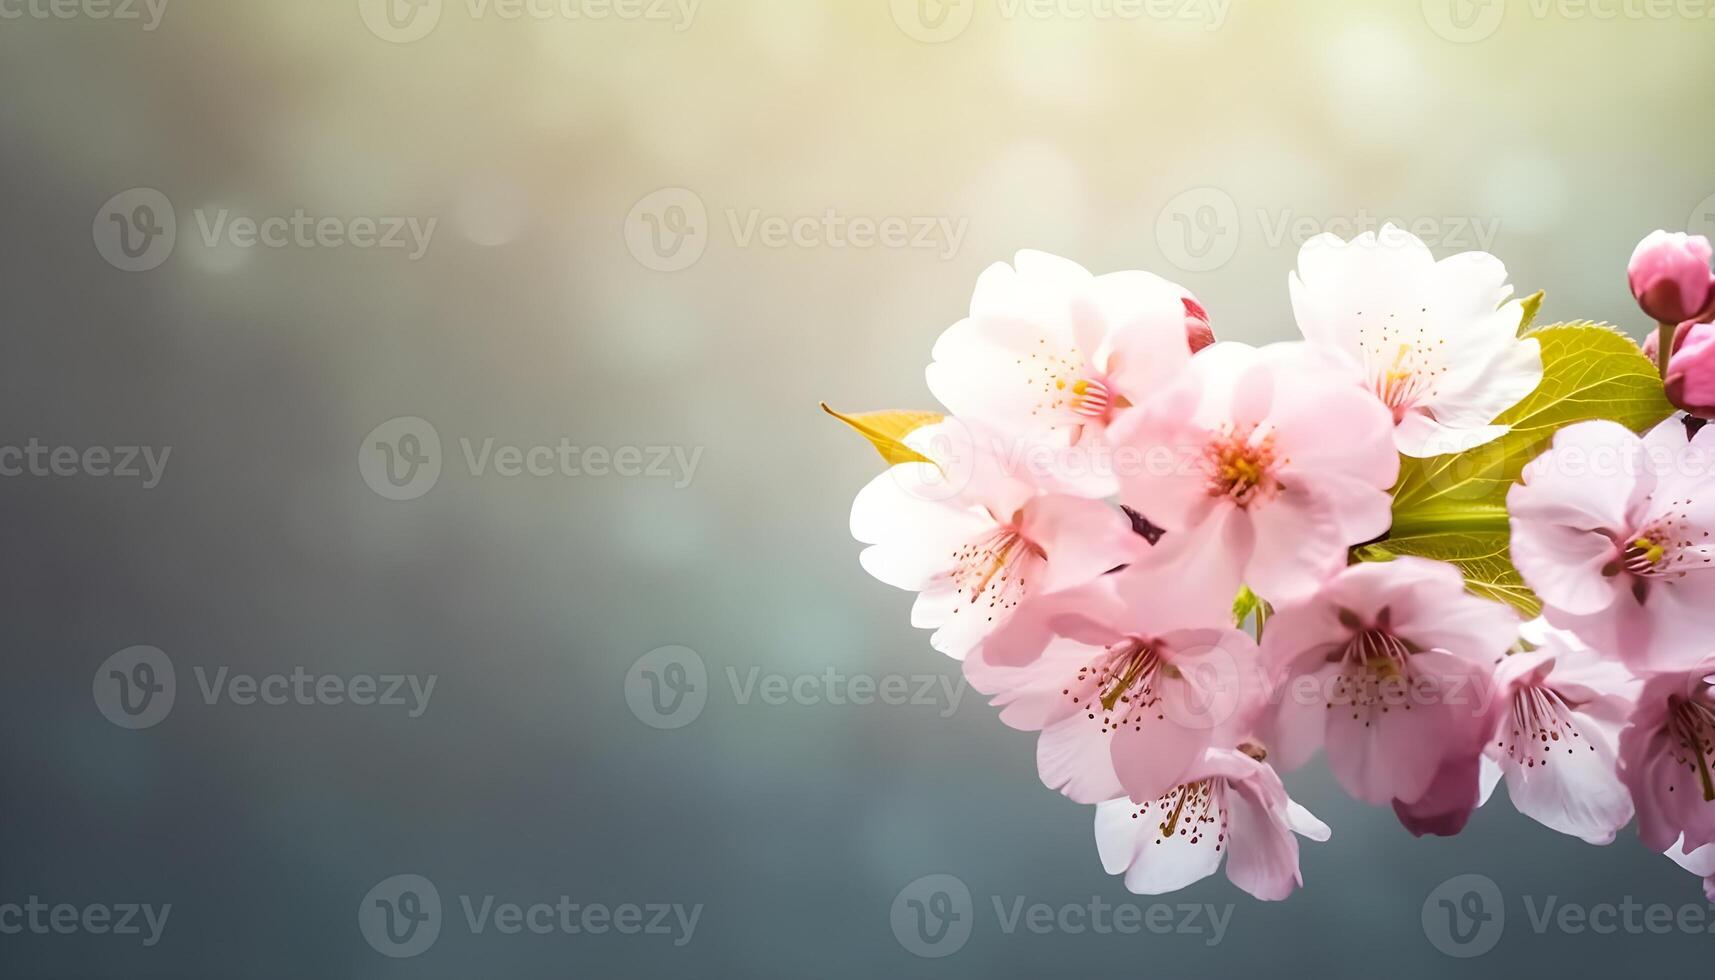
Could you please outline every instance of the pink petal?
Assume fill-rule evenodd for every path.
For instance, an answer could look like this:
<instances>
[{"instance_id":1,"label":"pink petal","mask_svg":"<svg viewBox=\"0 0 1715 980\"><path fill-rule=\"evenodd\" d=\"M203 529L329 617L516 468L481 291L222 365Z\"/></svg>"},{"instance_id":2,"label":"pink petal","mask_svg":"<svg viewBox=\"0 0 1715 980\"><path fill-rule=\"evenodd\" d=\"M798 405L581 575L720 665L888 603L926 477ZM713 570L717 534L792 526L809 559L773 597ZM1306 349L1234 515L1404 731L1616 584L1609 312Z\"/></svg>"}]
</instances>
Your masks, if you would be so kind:
<instances>
[{"instance_id":1,"label":"pink petal","mask_svg":"<svg viewBox=\"0 0 1715 980\"><path fill-rule=\"evenodd\" d=\"M1132 724L1123 725L1112 740L1113 765L1121 784L1132 799L1140 802L1156 799L1183 782L1192 765L1198 761L1210 744L1213 733L1210 728L1192 724L1182 724L1171 717L1138 711ZM1162 697L1182 697L1183 693L1169 687Z\"/></svg>"},{"instance_id":2,"label":"pink petal","mask_svg":"<svg viewBox=\"0 0 1715 980\"><path fill-rule=\"evenodd\" d=\"M1124 794L1114 768L1110 753L1111 732L1105 733L1096 721L1080 715L1057 722L1043 730L1037 744L1037 762L1040 777L1045 786L1063 794L1077 803L1095 804Z\"/></svg>"},{"instance_id":3,"label":"pink petal","mask_svg":"<svg viewBox=\"0 0 1715 980\"><path fill-rule=\"evenodd\" d=\"M1531 765L1522 765L1509 757L1503 759L1509 794L1516 809L1551 829L1597 844L1612 843L1619 829L1631 821L1634 812L1632 801L1616 770L1615 748L1597 726L1575 713L1571 718L1575 733L1560 732L1560 740L1544 743L1540 754L1532 752Z\"/></svg>"},{"instance_id":4,"label":"pink petal","mask_svg":"<svg viewBox=\"0 0 1715 980\"><path fill-rule=\"evenodd\" d=\"M1260 595L1277 605L1309 596L1346 564L1347 546L1355 542L1346 540L1340 517L1329 500L1303 487L1287 487L1275 499L1255 505L1245 513L1255 534L1255 545L1245 569L1245 581Z\"/></svg>"},{"instance_id":5,"label":"pink petal","mask_svg":"<svg viewBox=\"0 0 1715 980\"><path fill-rule=\"evenodd\" d=\"M1119 566L1138 560L1150 546L1132 531L1129 519L1115 507L1101 501L1061 495L1045 495L1025 505L1022 531L1025 537L1043 549L1047 557L1047 573L1039 589L1043 595L1086 583Z\"/></svg>"},{"instance_id":6,"label":"pink petal","mask_svg":"<svg viewBox=\"0 0 1715 980\"><path fill-rule=\"evenodd\" d=\"M1284 790L1271 769L1265 768L1255 779L1232 784L1229 796L1230 829L1227 874L1235 885L1258 899L1272 901L1285 899L1302 884L1297 839L1286 820Z\"/></svg>"}]
</instances>

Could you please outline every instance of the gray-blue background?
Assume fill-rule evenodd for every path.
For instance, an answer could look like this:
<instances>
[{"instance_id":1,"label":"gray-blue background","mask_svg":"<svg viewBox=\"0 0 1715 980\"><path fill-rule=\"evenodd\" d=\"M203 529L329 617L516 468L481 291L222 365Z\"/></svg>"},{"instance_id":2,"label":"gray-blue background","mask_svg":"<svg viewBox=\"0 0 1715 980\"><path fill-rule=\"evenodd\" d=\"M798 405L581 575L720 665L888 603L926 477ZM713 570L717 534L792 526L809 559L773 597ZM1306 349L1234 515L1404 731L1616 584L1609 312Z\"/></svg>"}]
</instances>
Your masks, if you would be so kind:
<instances>
[{"instance_id":1,"label":"gray-blue background","mask_svg":"<svg viewBox=\"0 0 1715 980\"><path fill-rule=\"evenodd\" d=\"M873 0L707 0L687 22L481 16L451 0L426 38L395 44L367 27L356 0L171 0L160 24L27 15L0 24L0 446L172 446L161 485L90 476L1 478L0 902L172 903L159 944L119 936L0 934L0 975L23 977L907 976L1078 973L1152 977L1294 972L1326 977L1707 972L1712 936L1534 932L1530 902L1702 904L1696 882L1625 835L1601 849L1538 828L1497 798L1459 839L1421 841L1337 792L1319 762L1288 778L1294 794L1335 828L1331 843L1305 847L1303 893L1265 906L1216 877L1166 901L1235 906L1225 936L1004 933L993 905L1137 902L1096 861L1089 813L1038 785L1029 737L1003 729L975 696L923 705L741 704L728 674L957 676L907 621L909 599L862 574L845 524L852 494L878 470L874 455L815 408L932 407L920 375L934 337L960 314L979 270L1025 246L1059 251L1097 269L1152 267L1198 291L1223 337L1262 341L1293 335L1285 279L1301 237L1366 215L1422 223L1440 253L1485 246L1506 260L1522 293L1547 288L1546 319L1599 318L1640 329L1622 280L1629 248L1651 228L1715 227L1710 5L1472 3L1458 21L1436 0L1152 6L1139 17L1076 17L1077 1L1035 17L995 0L953 4L959 36L925 44L912 5ZM657 936L471 935L456 898L704 905L689 945ZM202 703L196 666L238 673L436 674L429 708ZM519 445L673 446L703 454L691 480L471 475L459 438ZM424 256L380 248L208 245L197 222L229 214L436 218ZM363 940L356 912L371 886L401 872L429 877L448 908L438 942L417 958L387 959ZM1505 936L1483 959L1444 958L1419 921L1430 890L1465 872L1489 875L1506 896ZM400 415L427 419L445 444L440 482L418 499L396 503L370 491L356 465L367 432ZM956 248L841 247L822 236L779 247L742 237L747 220L947 217L965 230ZM165 650L179 674L172 714L141 732L108 723L91 694L102 662L138 643ZM954 874L973 895L971 941L944 959L918 959L896 939L890 909L910 881ZM702 715L676 731L643 724L624 696L633 663L667 644L692 648L708 671ZM143 186L172 201L179 241L158 269L124 273L97 250L104 201ZM706 212L701 260L672 273L637 247L653 228L632 207L662 188L686 188Z\"/></svg>"}]
</instances>

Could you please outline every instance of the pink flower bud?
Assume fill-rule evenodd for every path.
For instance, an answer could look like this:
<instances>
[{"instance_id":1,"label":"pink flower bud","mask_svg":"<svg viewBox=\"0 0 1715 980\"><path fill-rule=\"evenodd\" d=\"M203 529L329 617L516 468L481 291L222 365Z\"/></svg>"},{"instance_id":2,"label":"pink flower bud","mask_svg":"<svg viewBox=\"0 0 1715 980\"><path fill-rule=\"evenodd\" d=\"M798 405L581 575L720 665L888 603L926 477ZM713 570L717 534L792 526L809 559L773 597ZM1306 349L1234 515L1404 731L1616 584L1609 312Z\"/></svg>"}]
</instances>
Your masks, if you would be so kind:
<instances>
[{"instance_id":1,"label":"pink flower bud","mask_svg":"<svg viewBox=\"0 0 1715 980\"><path fill-rule=\"evenodd\" d=\"M1183 303L1186 313L1186 323L1187 337L1191 351L1193 354L1214 343L1215 339L1207 312L1194 298L1183 296Z\"/></svg>"},{"instance_id":2,"label":"pink flower bud","mask_svg":"<svg viewBox=\"0 0 1715 980\"><path fill-rule=\"evenodd\" d=\"M1704 323L1691 326L1676 344L1666 377L1666 389L1669 400L1678 407L1692 414L1705 418L1715 417L1715 324Z\"/></svg>"},{"instance_id":3,"label":"pink flower bud","mask_svg":"<svg viewBox=\"0 0 1715 980\"><path fill-rule=\"evenodd\" d=\"M1701 320L1715 314L1715 275L1710 270L1711 244L1706 237L1657 230L1645 238L1637 247L1628 266L1628 277L1631 291L1644 312L1659 323L1676 324Z\"/></svg>"}]
</instances>

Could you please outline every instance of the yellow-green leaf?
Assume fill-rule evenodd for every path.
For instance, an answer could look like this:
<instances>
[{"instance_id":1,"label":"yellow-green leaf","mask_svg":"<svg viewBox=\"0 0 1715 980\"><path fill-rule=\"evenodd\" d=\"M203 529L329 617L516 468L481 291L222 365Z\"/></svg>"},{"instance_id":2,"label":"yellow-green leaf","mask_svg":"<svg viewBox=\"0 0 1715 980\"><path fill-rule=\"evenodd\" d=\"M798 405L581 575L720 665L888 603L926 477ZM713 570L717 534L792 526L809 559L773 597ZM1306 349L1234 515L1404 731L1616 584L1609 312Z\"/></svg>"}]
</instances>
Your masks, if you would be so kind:
<instances>
[{"instance_id":1,"label":"yellow-green leaf","mask_svg":"<svg viewBox=\"0 0 1715 980\"><path fill-rule=\"evenodd\" d=\"M1506 524L1505 498L1525 465L1547 448L1555 432L1568 424L1595 419L1611 419L1639 432L1665 419L1673 412L1654 367L1631 339L1608 325L1583 322L1549 325L1527 333L1541 344L1545 378L1534 392L1495 421L1512 426L1510 434L1467 452L1422 459L1405 458L1395 490L1393 535L1408 537L1440 531L1505 530Z\"/></svg>"},{"instance_id":2,"label":"yellow-green leaf","mask_svg":"<svg viewBox=\"0 0 1715 980\"><path fill-rule=\"evenodd\" d=\"M1405 554L1445 561L1460 566L1473 593L1510 604L1529 617L1539 614L1541 604L1511 563L1506 495L1526 464L1547 449L1557 431L1564 426L1593 419L1611 419L1639 432L1658 423L1673 413L1654 367L1631 339L1607 325L1581 322L1550 325L1524 334L1540 341L1545 378L1534 392L1495 420L1513 427L1506 436L1467 452L1424 459L1404 458L1395 493L1392 529L1385 540L1353 550L1355 560L1386 561ZM1527 299L1525 321L1534 316L1535 308Z\"/></svg>"},{"instance_id":3,"label":"yellow-green leaf","mask_svg":"<svg viewBox=\"0 0 1715 980\"><path fill-rule=\"evenodd\" d=\"M1450 562L1460 568L1471 593L1514 606L1528 619L1541 613L1541 602L1525 583L1512 564L1508 553L1509 535L1506 530L1475 532L1443 532L1410 537L1393 538L1354 549L1353 556L1360 561L1390 561L1399 556L1408 555Z\"/></svg>"},{"instance_id":4,"label":"yellow-green leaf","mask_svg":"<svg viewBox=\"0 0 1715 980\"><path fill-rule=\"evenodd\" d=\"M1522 336L1529 331L1539 313L1545 298L1545 292L1540 290L1522 301L1523 313L1518 335Z\"/></svg>"},{"instance_id":5,"label":"yellow-green leaf","mask_svg":"<svg viewBox=\"0 0 1715 980\"><path fill-rule=\"evenodd\" d=\"M939 413L920 411L890 410L851 414L837 412L824 402L820 406L825 412L847 424L866 438L889 465L910 462L931 462L927 458L913 450L903 442L904 438L917 429L940 422L945 417Z\"/></svg>"}]
</instances>

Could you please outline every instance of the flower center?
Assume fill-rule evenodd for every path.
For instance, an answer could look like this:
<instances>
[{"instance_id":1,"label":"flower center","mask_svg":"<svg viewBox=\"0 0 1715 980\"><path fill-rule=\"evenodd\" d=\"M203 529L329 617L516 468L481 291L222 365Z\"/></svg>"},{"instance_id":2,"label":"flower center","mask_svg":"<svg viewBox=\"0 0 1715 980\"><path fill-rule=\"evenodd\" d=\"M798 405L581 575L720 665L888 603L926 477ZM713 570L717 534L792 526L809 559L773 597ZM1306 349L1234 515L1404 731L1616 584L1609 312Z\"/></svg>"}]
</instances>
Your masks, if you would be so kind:
<instances>
[{"instance_id":1,"label":"flower center","mask_svg":"<svg viewBox=\"0 0 1715 980\"><path fill-rule=\"evenodd\" d=\"M1003 526L975 541L963 545L954 552L952 578L956 591L973 607L986 598L986 615L990 621L1016 607L1027 593L1029 565L1046 558L1043 549L1023 536L1014 526ZM955 614L961 608L955 605Z\"/></svg>"},{"instance_id":2,"label":"flower center","mask_svg":"<svg viewBox=\"0 0 1715 980\"><path fill-rule=\"evenodd\" d=\"M1277 464L1272 433L1257 437L1253 431L1224 435L1212 441L1205 449L1205 458L1209 476L1208 492L1212 497L1228 497L1241 507L1248 508L1254 501L1271 499L1278 491L1279 485L1275 475Z\"/></svg>"},{"instance_id":3,"label":"flower center","mask_svg":"<svg viewBox=\"0 0 1715 980\"><path fill-rule=\"evenodd\" d=\"M1215 850L1220 851L1224 846L1229 825L1223 798L1227 787L1226 779L1209 779L1179 785L1152 803L1141 806L1131 815L1133 819L1146 819L1155 823L1158 835L1154 843L1161 844L1177 836L1192 845L1200 844L1211 833L1215 835Z\"/></svg>"},{"instance_id":4,"label":"flower center","mask_svg":"<svg viewBox=\"0 0 1715 980\"><path fill-rule=\"evenodd\" d=\"M1114 407L1114 397L1108 385L1103 380L1086 378L1073 381L1069 387L1069 404L1073 413L1086 418L1106 421Z\"/></svg>"},{"instance_id":5,"label":"flower center","mask_svg":"<svg viewBox=\"0 0 1715 980\"><path fill-rule=\"evenodd\" d=\"M1698 775L1703 801L1715 803L1715 776L1711 773L1715 765L1715 708L1680 696L1674 696L1669 699L1670 720L1669 725L1677 747L1673 749L1675 761L1686 766Z\"/></svg>"},{"instance_id":6,"label":"flower center","mask_svg":"<svg viewBox=\"0 0 1715 980\"><path fill-rule=\"evenodd\" d=\"M1140 727L1144 719L1143 713L1155 708L1162 700L1157 683L1163 678L1178 678L1181 672L1163 658L1161 646L1157 643L1137 638L1128 638L1107 648L1092 662L1081 667L1073 682L1061 692L1083 711L1088 719L1099 722L1103 735L1127 725Z\"/></svg>"},{"instance_id":7,"label":"flower center","mask_svg":"<svg viewBox=\"0 0 1715 980\"><path fill-rule=\"evenodd\" d=\"M1359 328L1358 337L1365 373L1378 397L1392 411L1396 424L1414 407L1434 400L1438 393L1438 380L1447 371L1438 348L1446 342L1438 339L1432 347L1425 327L1412 328L1394 322L1392 315L1378 325L1366 324Z\"/></svg>"},{"instance_id":8,"label":"flower center","mask_svg":"<svg viewBox=\"0 0 1715 980\"><path fill-rule=\"evenodd\" d=\"M1620 554L1603 568L1603 573L1610 577L1625 574L1631 577L1631 592L1638 603L1645 604L1655 583L1665 583L1682 577L1691 572L1715 569L1715 548L1710 545L1710 531L1696 528L1688 517L1690 501L1670 500L1666 511L1627 538L1620 536L1616 542Z\"/></svg>"},{"instance_id":9,"label":"flower center","mask_svg":"<svg viewBox=\"0 0 1715 980\"><path fill-rule=\"evenodd\" d=\"M1026 370L1027 384L1038 393L1038 400L1031 412L1032 416L1056 418L1074 425L1090 422L1106 425L1112 421L1115 413L1130 406L1131 402L1113 388L1099 370L1088 367L1082 352L1075 348L1062 351L1052 350L1045 339L1039 341L1039 348L1017 362Z\"/></svg>"},{"instance_id":10,"label":"flower center","mask_svg":"<svg viewBox=\"0 0 1715 980\"><path fill-rule=\"evenodd\" d=\"M1335 677L1327 699L1327 708L1332 711L1336 706L1351 707L1353 720L1363 720L1366 728L1374 722L1376 713L1386 714L1396 707L1408 711L1412 708L1411 694L1417 681L1411 669L1412 646L1382 625L1358 630L1344 647L1329 655L1328 661L1342 663L1342 669Z\"/></svg>"},{"instance_id":11,"label":"flower center","mask_svg":"<svg viewBox=\"0 0 1715 980\"><path fill-rule=\"evenodd\" d=\"M1632 541L1623 552L1622 561L1625 571L1635 575L1647 575L1658 574L1657 570L1666 554L1666 549L1660 542L1647 537L1639 537Z\"/></svg>"},{"instance_id":12,"label":"flower center","mask_svg":"<svg viewBox=\"0 0 1715 980\"><path fill-rule=\"evenodd\" d=\"M1496 744L1516 763L1531 768L1548 765L1551 751L1564 740L1568 755L1575 751L1574 741L1585 741L1571 720L1568 706L1556 691L1540 687L1532 686L1519 689L1512 698L1509 734ZM1596 748L1586 741L1587 750L1594 752Z\"/></svg>"}]
</instances>

